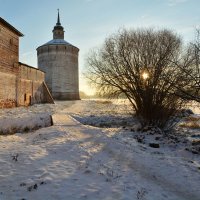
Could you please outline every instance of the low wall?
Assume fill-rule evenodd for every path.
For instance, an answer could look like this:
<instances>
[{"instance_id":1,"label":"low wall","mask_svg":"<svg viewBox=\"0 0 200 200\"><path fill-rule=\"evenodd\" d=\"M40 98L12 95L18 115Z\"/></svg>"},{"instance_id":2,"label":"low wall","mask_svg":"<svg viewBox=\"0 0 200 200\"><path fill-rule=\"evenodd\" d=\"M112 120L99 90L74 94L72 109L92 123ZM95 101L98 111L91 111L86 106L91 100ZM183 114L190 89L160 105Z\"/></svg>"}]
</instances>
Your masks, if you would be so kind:
<instances>
[{"instance_id":1,"label":"low wall","mask_svg":"<svg viewBox=\"0 0 200 200\"><path fill-rule=\"evenodd\" d=\"M42 85L44 81L44 72L41 71L35 68L19 63L19 72L17 84L17 102L18 106L26 106L37 103L42 103L44 98L43 95L43 89Z\"/></svg>"},{"instance_id":2,"label":"low wall","mask_svg":"<svg viewBox=\"0 0 200 200\"><path fill-rule=\"evenodd\" d=\"M7 108L16 106L16 75L3 72L0 72L0 108L6 107Z\"/></svg>"},{"instance_id":3,"label":"low wall","mask_svg":"<svg viewBox=\"0 0 200 200\"><path fill-rule=\"evenodd\" d=\"M1 65L0 68L0 108L8 108L18 106L28 106L37 103L54 103L50 93L49 94L48 88L44 85L45 73L38 69L29 66L22 63L18 63L15 67L15 73L3 72L5 71L1 70Z\"/></svg>"}]
</instances>

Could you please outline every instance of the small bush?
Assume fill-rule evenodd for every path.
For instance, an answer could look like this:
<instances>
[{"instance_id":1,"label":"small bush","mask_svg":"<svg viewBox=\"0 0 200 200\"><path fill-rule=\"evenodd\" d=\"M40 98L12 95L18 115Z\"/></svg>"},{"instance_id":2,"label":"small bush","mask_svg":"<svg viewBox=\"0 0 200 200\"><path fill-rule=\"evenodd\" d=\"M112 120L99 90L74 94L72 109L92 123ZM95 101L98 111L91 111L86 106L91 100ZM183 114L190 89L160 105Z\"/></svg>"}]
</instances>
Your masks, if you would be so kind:
<instances>
[{"instance_id":1,"label":"small bush","mask_svg":"<svg viewBox=\"0 0 200 200\"><path fill-rule=\"evenodd\" d=\"M24 132L26 132L30 131L30 128L29 127L25 127L24 130Z\"/></svg>"}]
</instances>

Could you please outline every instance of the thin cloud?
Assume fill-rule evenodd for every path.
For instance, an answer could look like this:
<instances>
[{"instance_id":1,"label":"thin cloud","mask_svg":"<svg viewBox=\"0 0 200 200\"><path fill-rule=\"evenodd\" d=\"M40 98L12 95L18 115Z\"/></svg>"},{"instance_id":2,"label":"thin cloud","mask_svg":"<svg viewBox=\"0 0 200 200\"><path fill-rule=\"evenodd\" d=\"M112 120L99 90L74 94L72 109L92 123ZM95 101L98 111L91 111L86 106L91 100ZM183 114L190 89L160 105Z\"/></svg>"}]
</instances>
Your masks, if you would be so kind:
<instances>
[{"instance_id":1,"label":"thin cloud","mask_svg":"<svg viewBox=\"0 0 200 200\"><path fill-rule=\"evenodd\" d=\"M178 4L184 3L188 1L189 0L168 0L168 5L171 6L176 6Z\"/></svg>"}]
</instances>

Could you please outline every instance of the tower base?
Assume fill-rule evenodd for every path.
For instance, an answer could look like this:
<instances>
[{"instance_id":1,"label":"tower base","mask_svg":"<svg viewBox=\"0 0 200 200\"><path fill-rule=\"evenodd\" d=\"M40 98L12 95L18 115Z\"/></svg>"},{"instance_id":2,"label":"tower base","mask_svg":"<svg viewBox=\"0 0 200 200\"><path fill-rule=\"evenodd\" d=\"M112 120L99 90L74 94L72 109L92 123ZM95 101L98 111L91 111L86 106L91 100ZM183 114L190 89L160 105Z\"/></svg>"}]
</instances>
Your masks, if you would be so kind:
<instances>
[{"instance_id":1,"label":"tower base","mask_svg":"<svg viewBox=\"0 0 200 200\"><path fill-rule=\"evenodd\" d=\"M54 100L80 100L80 98L79 93L64 92L53 92L52 95Z\"/></svg>"}]
</instances>

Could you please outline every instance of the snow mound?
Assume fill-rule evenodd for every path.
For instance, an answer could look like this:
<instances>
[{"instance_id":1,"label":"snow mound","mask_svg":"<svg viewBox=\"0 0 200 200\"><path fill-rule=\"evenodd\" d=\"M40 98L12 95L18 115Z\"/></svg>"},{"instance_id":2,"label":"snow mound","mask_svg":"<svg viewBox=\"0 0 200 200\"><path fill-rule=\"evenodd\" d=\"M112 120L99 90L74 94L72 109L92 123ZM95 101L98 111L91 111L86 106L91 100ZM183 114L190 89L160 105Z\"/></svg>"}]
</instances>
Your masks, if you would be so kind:
<instances>
[{"instance_id":1,"label":"snow mound","mask_svg":"<svg viewBox=\"0 0 200 200\"><path fill-rule=\"evenodd\" d=\"M7 116L3 117L0 118L0 134L13 134L19 132L27 132L31 130L35 130L40 128L47 127L52 125L52 118L50 114L46 113L38 113L40 114L28 113L30 114L17 115L19 116L11 117Z\"/></svg>"}]
</instances>

